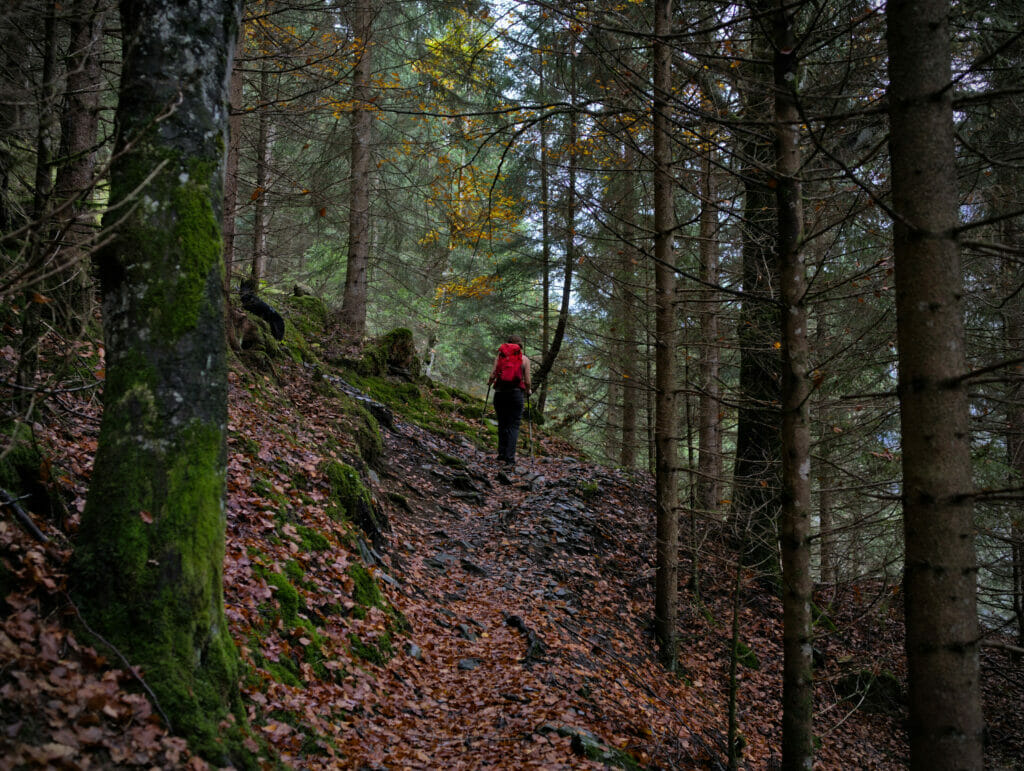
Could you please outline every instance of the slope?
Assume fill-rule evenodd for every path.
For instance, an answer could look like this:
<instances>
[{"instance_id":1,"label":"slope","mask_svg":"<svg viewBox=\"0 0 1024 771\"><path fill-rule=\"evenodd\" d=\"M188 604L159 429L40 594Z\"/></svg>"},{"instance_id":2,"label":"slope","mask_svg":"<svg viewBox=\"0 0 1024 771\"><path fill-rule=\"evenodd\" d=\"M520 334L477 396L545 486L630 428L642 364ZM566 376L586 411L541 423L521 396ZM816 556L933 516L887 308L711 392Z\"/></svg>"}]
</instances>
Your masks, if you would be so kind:
<instances>
[{"instance_id":1,"label":"slope","mask_svg":"<svg viewBox=\"0 0 1024 771\"><path fill-rule=\"evenodd\" d=\"M293 303L283 347L263 336L236 361L231 374L225 597L228 620L246 666L243 690L254 766L269 768L725 768L731 629L736 583L724 532L701 533L702 594L682 608L682 669L669 674L654 660L651 627L654 531L649 478L587 463L562 441L539 433L514 474L497 470L488 447L494 433L477 399L416 377L411 359L388 363L396 335L361 358L337 347L307 303ZM22 465L47 471L23 507L50 540L36 543L6 507L0 530L4 618L0 633L0 758L11 768L209 767L168 730L145 692L145 672L134 672L89 632L66 596L64 569L95 446L99 409L92 389L53 393L27 444L39 453ZM905 765L899 596L865 581L841 596L819 626L817 728L821 768L899 768ZM780 735L781 617L778 601L740 574L740 636L737 698L741 753L749 768L776 767ZM999 651L986 651L986 690L993 763L1020 756L1021 672ZM102 366L98 349L86 345L76 351L86 374ZM14 362L8 347L0 361L5 379ZM64 355L49 351L54 371Z\"/></svg>"}]
</instances>

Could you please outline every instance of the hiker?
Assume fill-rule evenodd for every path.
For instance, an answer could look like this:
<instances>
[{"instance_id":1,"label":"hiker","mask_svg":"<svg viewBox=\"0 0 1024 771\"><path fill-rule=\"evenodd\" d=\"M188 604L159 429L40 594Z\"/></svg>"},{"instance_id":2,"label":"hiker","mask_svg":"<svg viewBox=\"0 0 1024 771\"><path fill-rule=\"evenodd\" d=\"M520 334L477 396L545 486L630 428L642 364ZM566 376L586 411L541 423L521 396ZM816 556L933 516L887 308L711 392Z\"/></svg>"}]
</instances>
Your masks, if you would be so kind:
<instances>
[{"instance_id":1,"label":"hiker","mask_svg":"<svg viewBox=\"0 0 1024 771\"><path fill-rule=\"evenodd\" d=\"M518 434L524 406L524 398L531 392L530 361L523 353L521 338L517 335L510 335L505 343L500 346L488 383L495 388L494 405L498 421L498 461L508 465L514 464Z\"/></svg>"}]
</instances>

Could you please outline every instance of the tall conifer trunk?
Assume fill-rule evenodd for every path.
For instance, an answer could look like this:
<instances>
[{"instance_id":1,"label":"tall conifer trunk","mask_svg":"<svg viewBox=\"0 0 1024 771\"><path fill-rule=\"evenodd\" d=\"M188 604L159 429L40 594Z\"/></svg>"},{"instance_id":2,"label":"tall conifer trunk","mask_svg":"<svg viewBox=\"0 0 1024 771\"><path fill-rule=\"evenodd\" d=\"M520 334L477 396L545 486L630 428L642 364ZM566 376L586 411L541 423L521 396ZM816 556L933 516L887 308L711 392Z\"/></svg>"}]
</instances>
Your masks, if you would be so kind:
<instances>
[{"instance_id":1,"label":"tall conifer trunk","mask_svg":"<svg viewBox=\"0 0 1024 771\"><path fill-rule=\"evenodd\" d=\"M75 550L71 589L86 621L142 670L173 730L188 737L197 751L223 765L231 759L224 752L220 721L237 703L237 657L223 611L222 564L224 555L227 388L222 279L222 186L227 114L227 82L237 31L237 7L232 0L134 0L121 3L123 70L117 113L117 137L111 183L112 211L104 221L108 243L97 256L103 299L106 374L103 416L93 474Z\"/></svg>"},{"instance_id":2,"label":"tall conifer trunk","mask_svg":"<svg viewBox=\"0 0 1024 771\"><path fill-rule=\"evenodd\" d=\"M976 581L968 404L963 376L967 370L963 321L961 263L955 232L958 225L958 192L953 123L949 10L949 0L889 0L886 11L889 64L889 109L897 322L902 449L905 552L904 582L909 693L911 768L930 771L983 768L976 603Z\"/></svg>"},{"instance_id":3,"label":"tall conifer trunk","mask_svg":"<svg viewBox=\"0 0 1024 771\"><path fill-rule=\"evenodd\" d=\"M719 416L722 409L719 371L721 352L715 290L708 286L718 283L717 205L716 200L715 177L712 169L711 146L702 158L702 195L700 221L700 277L703 283L699 291L700 306L698 315L702 345L700 356L700 394L698 412L698 462L696 488L696 508L705 515L717 511L721 497L722 455L721 421Z\"/></svg>"},{"instance_id":4,"label":"tall conifer trunk","mask_svg":"<svg viewBox=\"0 0 1024 771\"><path fill-rule=\"evenodd\" d=\"M368 269L370 246L370 209L371 148L373 121L371 83L374 9L372 0L356 0L353 28L359 50L352 86L352 98L353 104L350 172L351 176L348 251L345 288L341 313L341 321L351 335L358 339L365 335L368 295Z\"/></svg>"},{"instance_id":5,"label":"tall conifer trunk","mask_svg":"<svg viewBox=\"0 0 1024 771\"><path fill-rule=\"evenodd\" d=\"M743 91L744 140L742 144L744 201L743 208L742 277L743 296L738 329L740 365L736 450L733 478L733 520L741 534L738 539L744 543L744 562L775 580L779 571L778 533L780 452L779 435L780 359L777 347L779 320L777 303L779 283L776 249L776 199L766 170L772 168L774 156L771 138L765 127L770 125L772 113L772 90L771 49L767 36L756 29L751 36L752 44ZM773 12L772 0L756 0L749 5L753 14L765 24Z\"/></svg>"},{"instance_id":6,"label":"tall conifer trunk","mask_svg":"<svg viewBox=\"0 0 1024 771\"><path fill-rule=\"evenodd\" d=\"M809 395L810 391L804 256L800 142L800 116L796 100L797 72L796 42L791 13L778 0L774 14L774 55L776 180L781 317L782 380L780 544L784 635L782 768L797 771L811 768L813 761L813 710L811 606L813 585L810 568L810 528L811 484Z\"/></svg>"},{"instance_id":7,"label":"tall conifer trunk","mask_svg":"<svg viewBox=\"0 0 1024 771\"><path fill-rule=\"evenodd\" d=\"M656 340L655 407L656 565L655 631L660 647L659 654L663 662L671 667L675 665L677 651L678 549L676 409L674 367L676 329L673 230L674 226L672 156L669 132L669 106L671 94L671 49L668 39L671 28L671 0L656 0L652 57L653 91L654 229Z\"/></svg>"}]
</instances>

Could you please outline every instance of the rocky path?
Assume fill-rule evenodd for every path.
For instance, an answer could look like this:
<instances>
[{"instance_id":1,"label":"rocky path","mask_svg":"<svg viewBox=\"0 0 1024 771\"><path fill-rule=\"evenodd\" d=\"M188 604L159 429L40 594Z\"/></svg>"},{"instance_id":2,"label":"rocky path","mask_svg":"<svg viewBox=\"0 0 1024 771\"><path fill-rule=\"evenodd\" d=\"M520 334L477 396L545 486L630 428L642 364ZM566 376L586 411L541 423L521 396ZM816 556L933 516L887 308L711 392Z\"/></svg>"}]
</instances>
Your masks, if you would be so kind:
<instances>
[{"instance_id":1,"label":"rocky path","mask_svg":"<svg viewBox=\"0 0 1024 771\"><path fill-rule=\"evenodd\" d=\"M412 627L405 649L386 669L386 687L403 693L355 727L365 739L364 768L389 768L388 750L401 743L403 757L417 757L424 768L596 768L646 763L656 727L686 700L661 704L653 690L646 703L636 703L633 692L638 680L664 676L637 647L651 642L638 626L648 615L647 587L654 571L640 555L652 553L647 547L628 553L619 548L632 534L615 532L630 517L641 531L651 508L646 493L613 472L596 472L572 459L526 459L512 473L499 472L488 456L467 443L450 442L399 421L387 435L389 466L383 481L405 510L393 518L386 561L395 596ZM677 725L671 754L711 768L699 740Z\"/></svg>"}]
</instances>

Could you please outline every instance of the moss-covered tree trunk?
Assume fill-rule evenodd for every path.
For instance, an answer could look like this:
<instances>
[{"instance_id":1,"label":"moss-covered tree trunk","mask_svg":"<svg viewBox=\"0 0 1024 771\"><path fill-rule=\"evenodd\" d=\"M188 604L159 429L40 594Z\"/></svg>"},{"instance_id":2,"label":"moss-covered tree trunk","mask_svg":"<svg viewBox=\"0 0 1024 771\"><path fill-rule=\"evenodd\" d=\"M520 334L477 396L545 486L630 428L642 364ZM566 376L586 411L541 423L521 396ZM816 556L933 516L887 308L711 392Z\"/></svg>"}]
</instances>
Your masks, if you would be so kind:
<instances>
[{"instance_id":1,"label":"moss-covered tree trunk","mask_svg":"<svg viewBox=\"0 0 1024 771\"><path fill-rule=\"evenodd\" d=\"M109 243L96 258L102 286L106 359L103 421L92 480L76 546L72 591L85 619L140 669L175 731L188 737L194 748L213 760L223 758L218 724L237 700L237 655L227 629L223 609L222 577L226 448L226 360L222 284L221 212L227 113L227 83L238 24L238 8L233 0L126 0L121 3L123 70L117 113L117 148L112 172L111 211L103 222Z\"/></svg>"}]
</instances>

